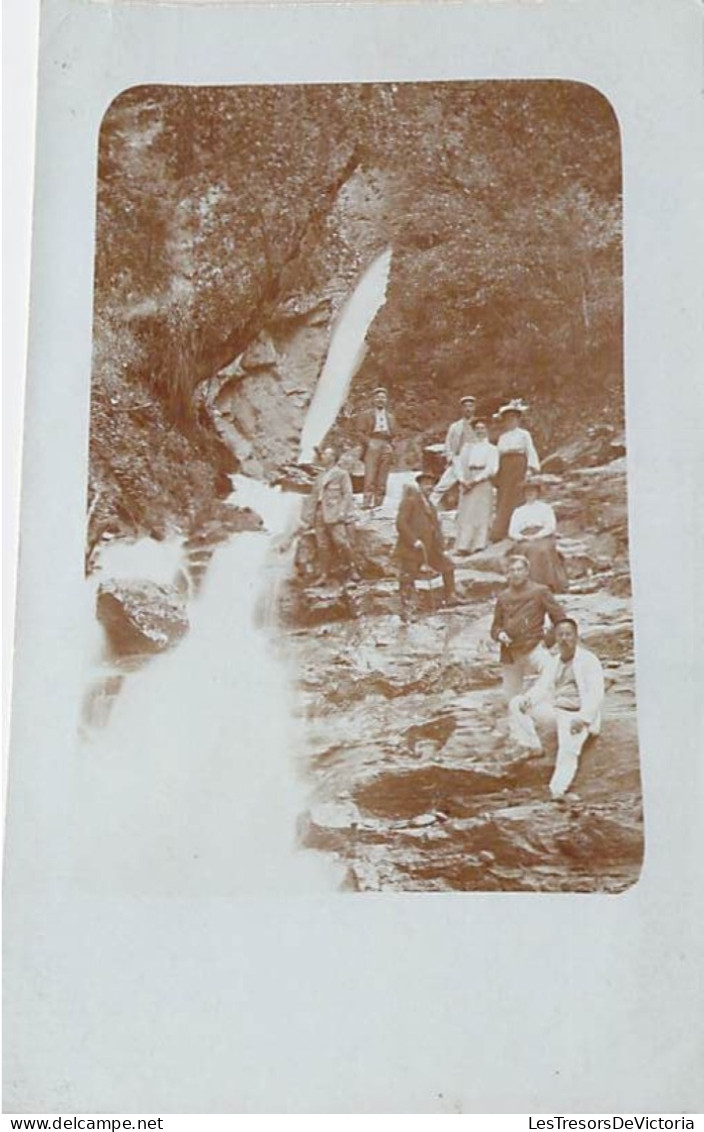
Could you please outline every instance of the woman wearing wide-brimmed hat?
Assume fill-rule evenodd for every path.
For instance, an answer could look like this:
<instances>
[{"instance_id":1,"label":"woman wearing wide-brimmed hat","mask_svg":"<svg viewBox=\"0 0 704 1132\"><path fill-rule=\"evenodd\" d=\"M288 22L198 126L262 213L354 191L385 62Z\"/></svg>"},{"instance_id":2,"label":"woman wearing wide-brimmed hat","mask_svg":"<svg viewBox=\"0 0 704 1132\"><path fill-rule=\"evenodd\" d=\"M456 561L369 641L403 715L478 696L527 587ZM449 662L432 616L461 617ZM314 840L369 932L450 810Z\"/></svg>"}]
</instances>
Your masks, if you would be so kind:
<instances>
[{"instance_id":1,"label":"woman wearing wide-brimmed hat","mask_svg":"<svg viewBox=\"0 0 704 1132\"><path fill-rule=\"evenodd\" d=\"M532 581L548 586L555 594L568 591L568 579L563 560L558 551L556 541L556 519L554 509L541 498L543 483L540 477L530 477L524 487L525 502L514 510L509 527L509 536L514 542L513 552L525 556L529 563Z\"/></svg>"},{"instance_id":2,"label":"woman wearing wide-brimmed hat","mask_svg":"<svg viewBox=\"0 0 704 1132\"><path fill-rule=\"evenodd\" d=\"M540 472L540 464L530 432L519 424L528 407L521 399L513 399L499 409L497 414L504 428L497 444L499 455L499 468L496 480L497 492L495 517L492 532L492 541L497 542L507 537L512 514L523 498L523 487L528 470Z\"/></svg>"}]
</instances>

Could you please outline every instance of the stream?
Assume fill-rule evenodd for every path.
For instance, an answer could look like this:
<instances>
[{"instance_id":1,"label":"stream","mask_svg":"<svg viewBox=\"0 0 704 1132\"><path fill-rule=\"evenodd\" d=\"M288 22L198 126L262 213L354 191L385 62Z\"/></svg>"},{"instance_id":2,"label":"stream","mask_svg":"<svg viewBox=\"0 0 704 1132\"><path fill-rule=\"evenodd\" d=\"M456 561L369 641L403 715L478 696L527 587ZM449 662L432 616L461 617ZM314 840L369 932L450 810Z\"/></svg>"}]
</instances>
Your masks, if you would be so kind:
<instances>
[{"instance_id":1,"label":"stream","mask_svg":"<svg viewBox=\"0 0 704 1132\"><path fill-rule=\"evenodd\" d=\"M84 885L112 891L148 892L166 895L330 891L339 887L343 870L330 856L298 849L298 828L307 794L298 774L304 739L296 698L296 675L275 644L279 592L292 568L292 551L285 556L272 550L295 529L302 499L250 478L235 475L229 504L250 509L263 519L262 530L241 531L216 547L197 587L189 567L185 540L178 536L159 544L151 539L105 546L87 583L87 688L74 793L76 826L81 830L76 866ZM108 648L94 617L97 588L107 578L185 587L189 628L178 645L158 655L110 667ZM300 459L309 459L337 416L363 355L367 330L385 298L391 255L389 249L370 264L336 319L325 365L310 405L301 439Z\"/></svg>"}]
</instances>

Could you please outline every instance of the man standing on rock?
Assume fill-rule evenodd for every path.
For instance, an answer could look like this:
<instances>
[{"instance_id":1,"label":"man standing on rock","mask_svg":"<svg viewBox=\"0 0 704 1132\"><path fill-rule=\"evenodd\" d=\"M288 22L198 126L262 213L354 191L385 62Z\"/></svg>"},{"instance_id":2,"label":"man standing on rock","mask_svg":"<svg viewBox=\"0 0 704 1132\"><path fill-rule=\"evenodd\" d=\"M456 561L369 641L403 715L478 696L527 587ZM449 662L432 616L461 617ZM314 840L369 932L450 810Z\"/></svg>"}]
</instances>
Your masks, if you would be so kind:
<instances>
[{"instance_id":1,"label":"man standing on rock","mask_svg":"<svg viewBox=\"0 0 704 1132\"><path fill-rule=\"evenodd\" d=\"M430 473L421 472L415 479L417 486L407 485L402 496L396 522L398 537L395 553L399 566L399 576L402 620L407 621L412 610L414 594L414 580L427 568L442 575L445 606L457 605L454 580L454 565L444 552L444 539L439 517L430 497L435 479Z\"/></svg>"},{"instance_id":2,"label":"man standing on rock","mask_svg":"<svg viewBox=\"0 0 704 1132\"><path fill-rule=\"evenodd\" d=\"M539 678L527 694L514 697L509 706L510 729L513 739L528 752L542 753L542 745L535 727L536 722L557 732L558 744L555 768L549 787L552 798L563 798L574 778L583 746L588 736L599 734L601 712L604 696L604 677L601 663L594 654L579 644L577 623L572 618L565 618L556 624L557 655L550 657Z\"/></svg>"},{"instance_id":3,"label":"man standing on rock","mask_svg":"<svg viewBox=\"0 0 704 1132\"><path fill-rule=\"evenodd\" d=\"M465 445L476 442L477 438L472 424L476 402L476 398L470 395L460 398L461 416L449 426L445 441L445 455L447 466L441 478L433 489L432 496L433 503L437 506L445 493L460 480L458 463L460 454Z\"/></svg>"},{"instance_id":4,"label":"man standing on rock","mask_svg":"<svg viewBox=\"0 0 704 1132\"><path fill-rule=\"evenodd\" d=\"M500 643L504 694L507 702L523 692L526 678L541 671L550 657L543 642L546 615L554 625L566 618L566 613L547 586L537 584L530 579L528 560L524 556L516 555L509 558L507 571L508 585L498 596L490 632L492 639Z\"/></svg>"},{"instance_id":5,"label":"man standing on rock","mask_svg":"<svg viewBox=\"0 0 704 1132\"><path fill-rule=\"evenodd\" d=\"M384 387L377 387L372 393L372 406L359 415L358 428L362 444L361 457L364 462L363 508L368 509L380 507L384 502L393 453L393 440L396 428L395 418L388 407L388 393Z\"/></svg>"},{"instance_id":6,"label":"man standing on rock","mask_svg":"<svg viewBox=\"0 0 704 1132\"><path fill-rule=\"evenodd\" d=\"M328 446L320 454L322 469L315 482L311 493L305 500L301 518L302 525L313 528L316 543L320 581L327 580L331 572L334 559L338 560L344 575L355 580L359 578L350 531L354 513L354 500L350 473L336 461L336 451Z\"/></svg>"}]
</instances>

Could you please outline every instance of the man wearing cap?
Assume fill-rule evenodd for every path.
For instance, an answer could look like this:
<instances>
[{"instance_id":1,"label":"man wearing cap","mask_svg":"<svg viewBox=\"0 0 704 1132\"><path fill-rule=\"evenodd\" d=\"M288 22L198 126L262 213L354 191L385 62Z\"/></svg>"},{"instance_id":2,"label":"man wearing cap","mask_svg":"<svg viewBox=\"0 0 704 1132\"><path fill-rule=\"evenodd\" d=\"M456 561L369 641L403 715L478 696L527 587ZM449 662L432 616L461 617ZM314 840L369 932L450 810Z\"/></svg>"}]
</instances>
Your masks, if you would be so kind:
<instances>
[{"instance_id":1,"label":"man wearing cap","mask_svg":"<svg viewBox=\"0 0 704 1132\"><path fill-rule=\"evenodd\" d=\"M393 442L396 426L395 419L388 407L388 393L384 387L378 387L373 391L371 407L360 414L358 420L358 430L362 445L361 452L365 470L363 492L363 508L368 509L381 506L384 501L393 452Z\"/></svg>"},{"instance_id":2,"label":"man wearing cap","mask_svg":"<svg viewBox=\"0 0 704 1132\"><path fill-rule=\"evenodd\" d=\"M459 473L458 460L463 447L467 444L476 442L477 438L472 423L476 402L476 398L470 395L460 398L461 416L449 426L445 441L445 456L447 464L445 471L433 490L432 499L436 506L442 497L460 478Z\"/></svg>"},{"instance_id":3,"label":"man wearing cap","mask_svg":"<svg viewBox=\"0 0 704 1132\"><path fill-rule=\"evenodd\" d=\"M557 731L558 744L555 767L549 786L553 799L560 800L569 788L577 771L580 754L588 737L599 733L604 691L604 677L601 663L594 654L579 644L578 625L572 618L565 618L556 624L557 655L550 657L539 678L527 694L514 697L509 704L509 717L512 737L526 752L542 754L542 746L535 724Z\"/></svg>"},{"instance_id":4,"label":"man wearing cap","mask_svg":"<svg viewBox=\"0 0 704 1132\"><path fill-rule=\"evenodd\" d=\"M412 610L415 580L425 567L442 575L445 606L457 604L454 582L454 566L444 551L444 539L438 514L430 498L435 477L428 473L422 472L414 479L417 486L407 485L402 496L396 522L398 537L395 553L399 566L399 577L402 620L407 620Z\"/></svg>"},{"instance_id":5,"label":"man wearing cap","mask_svg":"<svg viewBox=\"0 0 704 1132\"><path fill-rule=\"evenodd\" d=\"M317 551L320 581L328 580L335 561L344 576L357 580L359 576L351 530L354 517L354 502L351 478L348 472L336 458L336 451L328 446L320 454L321 470L316 480L311 493L305 500L301 516L301 529L308 527L314 532Z\"/></svg>"},{"instance_id":6,"label":"man wearing cap","mask_svg":"<svg viewBox=\"0 0 704 1132\"><path fill-rule=\"evenodd\" d=\"M534 582L530 579L528 559L517 554L509 559L507 569L508 586L497 597L490 634L501 646L500 654L504 694L507 702L523 693L526 677L541 672L549 657L543 641L546 617L555 625L567 615L548 587Z\"/></svg>"}]
</instances>

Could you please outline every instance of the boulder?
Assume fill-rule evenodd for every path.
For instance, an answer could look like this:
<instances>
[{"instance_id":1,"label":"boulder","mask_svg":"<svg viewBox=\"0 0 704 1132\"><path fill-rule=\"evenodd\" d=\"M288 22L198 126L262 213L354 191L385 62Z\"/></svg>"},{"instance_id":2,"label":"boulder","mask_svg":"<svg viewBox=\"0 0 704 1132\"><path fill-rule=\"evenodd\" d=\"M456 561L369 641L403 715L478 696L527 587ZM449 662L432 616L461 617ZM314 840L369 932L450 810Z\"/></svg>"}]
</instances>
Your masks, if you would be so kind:
<instances>
[{"instance_id":1,"label":"boulder","mask_svg":"<svg viewBox=\"0 0 704 1132\"><path fill-rule=\"evenodd\" d=\"M241 357L241 367L248 373L253 371L275 369L277 361L277 352L269 335L263 332L247 349Z\"/></svg>"},{"instance_id":2,"label":"boulder","mask_svg":"<svg viewBox=\"0 0 704 1132\"><path fill-rule=\"evenodd\" d=\"M280 486L283 491L294 492L300 494L310 494L319 470L314 465L306 463L300 464L288 463L281 466L277 471L273 481L274 486Z\"/></svg>"},{"instance_id":3,"label":"boulder","mask_svg":"<svg viewBox=\"0 0 704 1132\"><path fill-rule=\"evenodd\" d=\"M606 464L625 455L626 449L624 432L608 425L600 425L587 429L583 436L548 455L541 463L541 471L545 473L561 474L575 468L589 468Z\"/></svg>"},{"instance_id":4,"label":"boulder","mask_svg":"<svg viewBox=\"0 0 704 1132\"><path fill-rule=\"evenodd\" d=\"M111 652L117 656L136 654L152 654L162 652L176 645L187 632L189 624L184 598L175 586L159 584L146 580L120 580L109 580L100 585L97 593L96 610L98 619L104 627Z\"/></svg>"}]
</instances>

